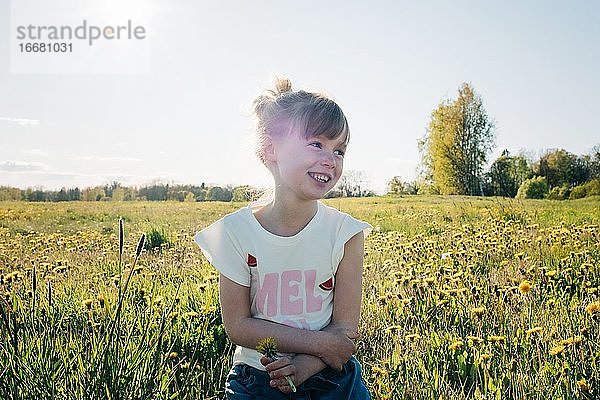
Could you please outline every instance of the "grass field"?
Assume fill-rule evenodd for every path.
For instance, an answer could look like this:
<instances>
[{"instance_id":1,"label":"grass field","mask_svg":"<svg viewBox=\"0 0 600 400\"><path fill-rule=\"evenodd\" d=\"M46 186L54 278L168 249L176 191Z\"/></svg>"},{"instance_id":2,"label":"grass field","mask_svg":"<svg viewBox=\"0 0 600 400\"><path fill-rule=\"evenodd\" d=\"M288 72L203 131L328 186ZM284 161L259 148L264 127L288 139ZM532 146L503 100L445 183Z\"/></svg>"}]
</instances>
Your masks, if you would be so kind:
<instances>
[{"instance_id":1,"label":"grass field","mask_svg":"<svg viewBox=\"0 0 600 400\"><path fill-rule=\"evenodd\" d=\"M363 306L357 357L364 367L364 377L375 399L600 399L600 198L564 202L458 197L376 197L359 199L333 199L325 202L370 223L376 228L366 241ZM193 243L193 233L243 204L229 203L79 202L75 203L0 203L0 399L199 399L222 398L224 378L230 366L233 347L226 338L220 317L216 274ZM136 258L137 244L143 232L151 244ZM126 228L121 255L119 235L119 217Z\"/></svg>"}]
</instances>

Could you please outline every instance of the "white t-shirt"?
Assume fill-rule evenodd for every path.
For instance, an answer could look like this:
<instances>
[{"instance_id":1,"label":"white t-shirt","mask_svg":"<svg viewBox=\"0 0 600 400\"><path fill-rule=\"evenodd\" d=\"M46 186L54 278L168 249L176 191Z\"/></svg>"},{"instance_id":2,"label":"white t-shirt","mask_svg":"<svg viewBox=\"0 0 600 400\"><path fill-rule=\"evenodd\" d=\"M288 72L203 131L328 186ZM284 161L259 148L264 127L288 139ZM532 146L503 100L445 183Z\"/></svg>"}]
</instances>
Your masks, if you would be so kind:
<instances>
[{"instance_id":1,"label":"white t-shirt","mask_svg":"<svg viewBox=\"0 0 600 400\"><path fill-rule=\"evenodd\" d=\"M317 212L307 225L296 235L288 237L277 236L264 229L254 216L252 205L245 207L222 218L195 235L195 240L210 263L221 273L232 281L250 288L251 310L252 317L263 319L302 329L320 330L329 324L333 310L333 291L336 271L343 256L345 243L356 234L363 231L366 238L371 230L371 226L335 209L318 202ZM234 364L242 363L264 370L260 360L261 356L256 350L237 346L234 356Z\"/></svg>"}]
</instances>

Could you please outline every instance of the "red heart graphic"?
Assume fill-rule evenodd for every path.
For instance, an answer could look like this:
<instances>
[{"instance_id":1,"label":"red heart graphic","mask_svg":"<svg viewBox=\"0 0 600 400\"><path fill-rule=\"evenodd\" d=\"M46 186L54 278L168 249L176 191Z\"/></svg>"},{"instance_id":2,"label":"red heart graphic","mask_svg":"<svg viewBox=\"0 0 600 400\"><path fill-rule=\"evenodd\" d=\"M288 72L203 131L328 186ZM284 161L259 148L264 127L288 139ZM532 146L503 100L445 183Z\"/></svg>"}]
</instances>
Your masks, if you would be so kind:
<instances>
[{"instance_id":1,"label":"red heart graphic","mask_svg":"<svg viewBox=\"0 0 600 400\"><path fill-rule=\"evenodd\" d=\"M327 291L331 291L333 288L333 278L331 278L324 282L319 285L320 288Z\"/></svg>"},{"instance_id":2,"label":"red heart graphic","mask_svg":"<svg viewBox=\"0 0 600 400\"><path fill-rule=\"evenodd\" d=\"M248 266L252 267L256 267L257 265L257 260L253 255L249 254L248 255L247 262Z\"/></svg>"}]
</instances>

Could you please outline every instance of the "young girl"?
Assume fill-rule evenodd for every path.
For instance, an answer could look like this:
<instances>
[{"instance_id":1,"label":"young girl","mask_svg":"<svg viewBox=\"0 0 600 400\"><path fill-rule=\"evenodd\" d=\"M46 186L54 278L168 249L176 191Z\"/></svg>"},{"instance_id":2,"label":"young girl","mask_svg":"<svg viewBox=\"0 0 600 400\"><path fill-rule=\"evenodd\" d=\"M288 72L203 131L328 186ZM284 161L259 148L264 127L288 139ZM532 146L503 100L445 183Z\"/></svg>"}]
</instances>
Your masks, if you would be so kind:
<instances>
[{"instance_id":1,"label":"young girl","mask_svg":"<svg viewBox=\"0 0 600 400\"><path fill-rule=\"evenodd\" d=\"M348 123L340 107L332 100L321 94L292 90L290 80L278 78L275 90L267 91L253 102L257 120L257 155L273 176L275 185L272 197L267 201L253 203L223 218L195 235L195 240L208 260L220 273L220 301L223 320L229 339L237 345L234 357L234 365L226 379L227 399L270 399L299 398L322 399L371 399L361 376L361 366L353 356L360 312L364 237L370 232L370 225L325 205L319 201L338 181L342 173L344 156L349 139ZM265 358L255 350L258 343L268 337L275 338L278 351L285 355L276 360Z\"/></svg>"}]
</instances>

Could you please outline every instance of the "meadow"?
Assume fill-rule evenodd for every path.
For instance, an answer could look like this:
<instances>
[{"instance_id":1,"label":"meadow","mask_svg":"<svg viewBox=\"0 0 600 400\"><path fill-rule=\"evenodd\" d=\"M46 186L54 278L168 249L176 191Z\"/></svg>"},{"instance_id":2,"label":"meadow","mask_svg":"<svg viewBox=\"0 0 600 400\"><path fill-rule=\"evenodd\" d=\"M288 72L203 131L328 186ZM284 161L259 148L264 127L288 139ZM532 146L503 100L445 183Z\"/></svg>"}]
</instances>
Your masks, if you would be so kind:
<instances>
[{"instance_id":1,"label":"meadow","mask_svg":"<svg viewBox=\"0 0 600 400\"><path fill-rule=\"evenodd\" d=\"M372 224L375 228L366 241L363 304L357 354L367 384L375 399L599 399L600 391L600 197L571 201L525 200L467 197L411 197L333 199L324 202ZM192 241L194 233L222 216L241 207L242 203L114 202L23 203L0 202L0 399L223 399L223 382L231 363L232 348L221 323L217 286L218 276ZM123 218L124 236L120 238L119 219Z\"/></svg>"}]
</instances>

